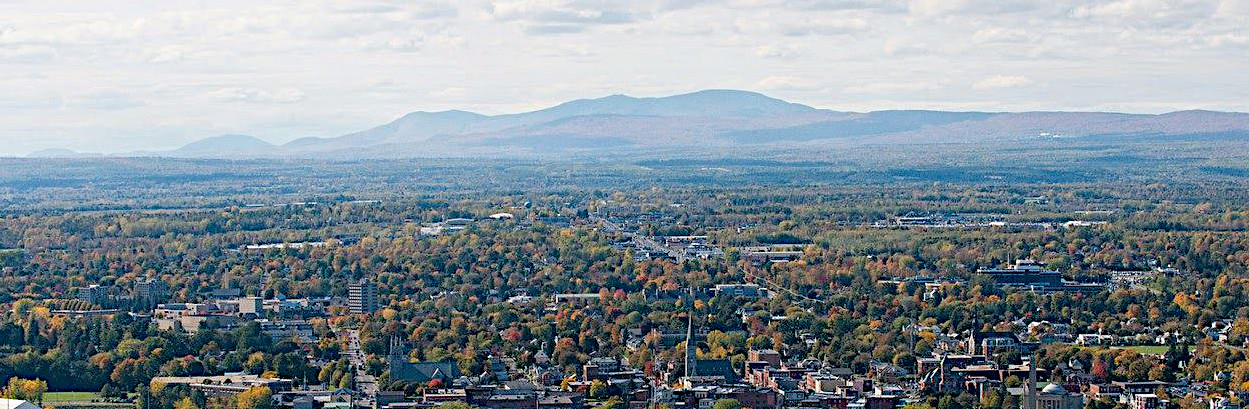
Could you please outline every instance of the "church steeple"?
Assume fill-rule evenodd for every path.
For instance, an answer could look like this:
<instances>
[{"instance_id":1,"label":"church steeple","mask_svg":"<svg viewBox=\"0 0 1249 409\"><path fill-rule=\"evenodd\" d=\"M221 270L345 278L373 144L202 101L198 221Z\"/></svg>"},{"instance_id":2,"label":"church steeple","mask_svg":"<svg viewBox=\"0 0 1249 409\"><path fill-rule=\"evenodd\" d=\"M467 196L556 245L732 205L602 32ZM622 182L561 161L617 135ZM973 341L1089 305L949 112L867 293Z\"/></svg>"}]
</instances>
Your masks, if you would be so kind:
<instances>
[{"instance_id":1,"label":"church steeple","mask_svg":"<svg viewBox=\"0 0 1249 409\"><path fill-rule=\"evenodd\" d=\"M390 336L387 357L387 363L390 365L399 365L399 363L407 363L408 361L402 341L396 336Z\"/></svg>"},{"instance_id":2,"label":"church steeple","mask_svg":"<svg viewBox=\"0 0 1249 409\"><path fill-rule=\"evenodd\" d=\"M686 350L685 377L697 376L696 365L696 355L697 345L695 341L694 322L694 298L692 287L689 291L687 307L688 313L688 323L686 341Z\"/></svg>"},{"instance_id":3,"label":"church steeple","mask_svg":"<svg viewBox=\"0 0 1249 409\"><path fill-rule=\"evenodd\" d=\"M1025 409L1038 409L1037 388L1037 372L1038 356L1036 351L1033 352L1029 362L1029 378L1026 390L1027 395Z\"/></svg>"}]
</instances>

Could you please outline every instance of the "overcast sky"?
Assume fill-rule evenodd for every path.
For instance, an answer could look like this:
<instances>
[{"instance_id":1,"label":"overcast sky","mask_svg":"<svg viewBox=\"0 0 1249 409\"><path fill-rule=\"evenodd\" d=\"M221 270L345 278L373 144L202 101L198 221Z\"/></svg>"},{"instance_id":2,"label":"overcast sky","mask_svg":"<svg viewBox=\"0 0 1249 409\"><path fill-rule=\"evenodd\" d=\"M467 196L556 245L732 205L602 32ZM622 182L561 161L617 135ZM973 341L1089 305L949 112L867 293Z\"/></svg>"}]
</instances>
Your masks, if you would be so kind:
<instances>
[{"instance_id":1,"label":"overcast sky","mask_svg":"<svg viewBox=\"0 0 1249 409\"><path fill-rule=\"evenodd\" d=\"M459 108L490 114L536 109L572 99L610 95L659 96L712 88L746 89L822 108L856 111L917 108L956 110L1104 110L1151 113L1198 108L1249 112L1249 0L1120 0L1114 1L1022 0L586 0L242 1L0 0L0 155L18 155L46 147L102 152L173 148L207 136L240 132L278 143L305 136L333 136L382 124L411 111Z\"/></svg>"}]
</instances>

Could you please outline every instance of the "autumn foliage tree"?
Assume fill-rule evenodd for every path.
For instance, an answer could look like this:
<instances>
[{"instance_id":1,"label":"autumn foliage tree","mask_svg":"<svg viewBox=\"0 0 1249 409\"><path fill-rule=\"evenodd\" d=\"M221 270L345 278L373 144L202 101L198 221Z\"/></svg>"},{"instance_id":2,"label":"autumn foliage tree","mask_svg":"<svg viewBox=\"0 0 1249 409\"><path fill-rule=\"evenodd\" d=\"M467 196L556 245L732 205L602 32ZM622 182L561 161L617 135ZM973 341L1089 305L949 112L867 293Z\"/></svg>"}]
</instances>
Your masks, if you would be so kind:
<instances>
[{"instance_id":1,"label":"autumn foliage tree","mask_svg":"<svg viewBox=\"0 0 1249 409\"><path fill-rule=\"evenodd\" d=\"M38 379L25 379L14 377L10 379L1 393L6 398L24 400L38 403L42 403L42 398L44 394L48 390L48 386L45 381Z\"/></svg>"}]
</instances>

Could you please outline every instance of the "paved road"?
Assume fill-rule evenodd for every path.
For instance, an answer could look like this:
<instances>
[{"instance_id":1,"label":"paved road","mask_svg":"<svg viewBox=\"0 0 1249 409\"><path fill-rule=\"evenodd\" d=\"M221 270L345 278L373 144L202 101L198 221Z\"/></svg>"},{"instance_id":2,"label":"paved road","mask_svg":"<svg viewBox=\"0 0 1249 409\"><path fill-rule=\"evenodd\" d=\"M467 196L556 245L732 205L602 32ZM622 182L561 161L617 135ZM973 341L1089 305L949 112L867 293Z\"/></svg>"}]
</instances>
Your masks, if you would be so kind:
<instances>
[{"instance_id":1,"label":"paved road","mask_svg":"<svg viewBox=\"0 0 1249 409\"><path fill-rule=\"evenodd\" d=\"M355 389L359 394L356 399L356 405L361 406L372 407L373 403L378 391L378 387L375 378L367 373L365 362L366 356L362 350L361 342L358 330L348 330L347 355L350 363L355 369Z\"/></svg>"},{"instance_id":2,"label":"paved road","mask_svg":"<svg viewBox=\"0 0 1249 409\"><path fill-rule=\"evenodd\" d=\"M666 246L661 244L646 236L631 232L624 231L616 224L606 219L592 215L590 217L591 221L599 222L603 224L605 231L611 233L619 233L626 237L632 239L633 243L642 249L654 254L666 254L675 259L679 263L686 261L688 258L683 250L675 249L670 249Z\"/></svg>"},{"instance_id":3,"label":"paved road","mask_svg":"<svg viewBox=\"0 0 1249 409\"><path fill-rule=\"evenodd\" d=\"M1221 341L1216 341L1215 344L1219 345L1226 348L1239 352L1244 353L1249 353L1249 349L1237 346L1232 345Z\"/></svg>"}]
</instances>

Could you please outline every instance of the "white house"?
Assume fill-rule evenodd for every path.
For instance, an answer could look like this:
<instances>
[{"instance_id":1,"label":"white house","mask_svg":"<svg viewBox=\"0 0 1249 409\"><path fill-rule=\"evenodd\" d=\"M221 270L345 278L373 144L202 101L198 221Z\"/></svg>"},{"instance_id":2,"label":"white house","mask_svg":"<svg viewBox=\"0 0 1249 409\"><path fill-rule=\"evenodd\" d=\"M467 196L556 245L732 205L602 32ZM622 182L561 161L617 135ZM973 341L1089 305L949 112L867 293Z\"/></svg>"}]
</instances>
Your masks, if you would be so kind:
<instances>
[{"instance_id":1,"label":"white house","mask_svg":"<svg viewBox=\"0 0 1249 409\"><path fill-rule=\"evenodd\" d=\"M0 398L0 409L41 409L39 406L25 400L10 399L6 399Z\"/></svg>"}]
</instances>

